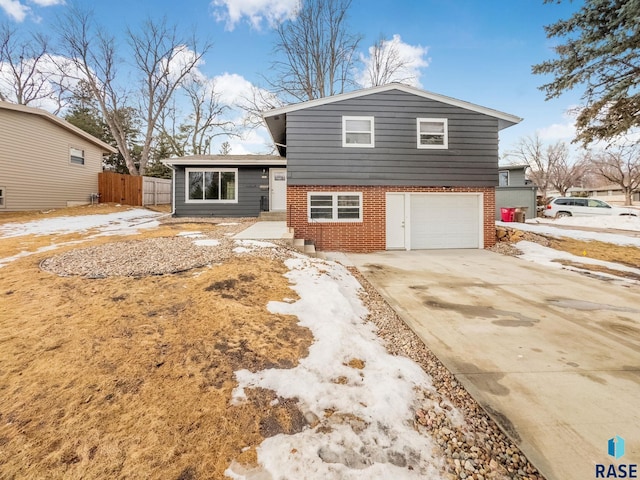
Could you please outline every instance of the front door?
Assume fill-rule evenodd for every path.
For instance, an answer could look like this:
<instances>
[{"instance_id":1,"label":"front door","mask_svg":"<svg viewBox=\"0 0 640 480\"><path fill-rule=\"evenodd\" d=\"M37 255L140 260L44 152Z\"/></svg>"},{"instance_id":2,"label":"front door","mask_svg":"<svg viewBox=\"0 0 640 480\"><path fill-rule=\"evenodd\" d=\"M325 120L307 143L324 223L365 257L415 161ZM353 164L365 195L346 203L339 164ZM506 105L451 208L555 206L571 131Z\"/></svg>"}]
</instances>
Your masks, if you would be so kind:
<instances>
[{"instance_id":1,"label":"front door","mask_svg":"<svg viewBox=\"0 0 640 480\"><path fill-rule=\"evenodd\" d=\"M270 211L286 211L286 192L287 188L286 175L286 169L272 169L270 171Z\"/></svg>"},{"instance_id":2,"label":"front door","mask_svg":"<svg viewBox=\"0 0 640 480\"><path fill-rule=\"evenodd\" d=\"M405 249L405 194L401 193L386 193L386 250L397 249Z\"/></svg>"}]
</instances>

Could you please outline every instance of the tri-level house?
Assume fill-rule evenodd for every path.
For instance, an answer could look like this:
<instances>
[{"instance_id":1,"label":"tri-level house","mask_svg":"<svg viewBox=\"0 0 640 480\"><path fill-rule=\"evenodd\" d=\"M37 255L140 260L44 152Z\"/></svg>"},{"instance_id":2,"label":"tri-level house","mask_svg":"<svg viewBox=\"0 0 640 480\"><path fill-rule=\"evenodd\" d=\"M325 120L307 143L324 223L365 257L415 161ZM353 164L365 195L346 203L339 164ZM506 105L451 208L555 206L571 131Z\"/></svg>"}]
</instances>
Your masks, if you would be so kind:
<instances>
[{"instance_id":1,"label":"tri-level house","mask_svg":"<svg viewBox=\"0 0 640 480\"><path fill-rule=\"evenodd\" d=\"M522 121L519 117L470 103L399 84L389 84L273 109L263 114L266 125L280 154L286 158L286 208L288 225L294 228L296 237L313 241L318 249L360 252L397 249L482 248L495 244L495 190L498 183L498 131Z\"/></svg>"}]
</instances>

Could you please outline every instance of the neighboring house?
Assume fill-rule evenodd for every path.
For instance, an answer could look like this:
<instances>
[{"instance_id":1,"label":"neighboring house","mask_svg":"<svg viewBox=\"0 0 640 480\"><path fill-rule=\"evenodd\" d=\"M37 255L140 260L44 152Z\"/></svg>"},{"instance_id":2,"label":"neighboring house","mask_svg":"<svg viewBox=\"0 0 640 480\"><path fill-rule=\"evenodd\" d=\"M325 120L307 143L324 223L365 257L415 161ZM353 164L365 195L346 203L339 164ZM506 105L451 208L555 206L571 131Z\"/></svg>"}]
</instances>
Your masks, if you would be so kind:
<instances>
[{"instance_id":1,"label":"neighboring house","mask_svg":"<svg viewBox=\"0 0 640 480\"><path fill-rule=\"evenodd\" d=\"M261 211L286 211L286 159L279 156L251 155L204 155L173 158L163 160L173 171L173 215L177 217L207 216L220 217L257 217Z\"/></svg>"},{"instance_id":2,"label":"neighboring house","mask_svg":"<svg viewBox=\"0 0 640 480\"><path fill-rule=\"evenodd\" d=\"M525 218L529 219L537 217L537 187L533 185L530 181L526 179L526 170L529 165L511 165L507 166L500 166L498 173L498 186L496 189L496 219L501 220L500 208L521 208L525 207Z\"/></svg>"},{"instance_id":3,"label":"neighboring house","mask_svg":"<svg viewBox=\"0 0 640 480\"><path fill-rule=\"evenodd\" d=\"M611 185L605 185L594 188L586 189L572 189L573 195L585 194L590 197L596 197L604 200L612 204L619 204L624 205L625 201L625 195L623 189L618 185L613 184ZM632 195L632 202L640 202L640 192L634 192Z\"/></svg>"},{"instance_id":4,"label":"neighboring house","mask_svg":"<svg viewBox=\"0 0 640 480\"><path fill-rule=\"evenodd\" d=\"M0 101L0 211L12 211L57 208L90 203L93 194L98 194L98 175L102 170L103 154L117 153L116 149L67 122L43 110Z\"/></svg>"},{"instance_id":5,"label":"neighboring house","mask_svg":"<svg viewBox=\"0 0 640 480\"><path fill-rule=\"evenodd\" d=\"M445 96L398 84L390 84L274 109L262 114L278 151L287 158L287 219L297 238L312 240L320 250L367 251L399 249L482 248L495 244L495 189L498 183L498 131L522 121L519 117Z\"/></svg>"}]
</instances>

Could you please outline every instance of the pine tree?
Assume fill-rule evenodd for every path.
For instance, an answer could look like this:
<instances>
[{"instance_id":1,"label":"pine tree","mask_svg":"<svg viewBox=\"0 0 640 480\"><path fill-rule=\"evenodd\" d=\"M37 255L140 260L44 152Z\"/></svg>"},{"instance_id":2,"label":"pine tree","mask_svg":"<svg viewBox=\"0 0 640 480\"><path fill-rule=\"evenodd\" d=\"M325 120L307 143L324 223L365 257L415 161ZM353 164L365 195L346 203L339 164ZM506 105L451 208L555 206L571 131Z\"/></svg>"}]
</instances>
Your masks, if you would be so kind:
<instances>
[{"instance_id":1,"label":"pine tree","mask_svg":"<svg viewBox=\"0 0 640 480\"><path fill-rule=\"evenodd\" d=\"M640 30L640 3L636 0L586 0L582 8L569 18L545 27L548 38L565 41L554 48L558 57L533 66L533 74L552 74L554 79L540 88L546 93L546 99L558 98L562 93L575 88L584 88L583 98L584 104L579 111L576 123L578 133L576 139L586 145L596 140L609 140L624 134L634 127L640 126ZM545 0L548 4L553 0Z\"/></svg>"}]
</instances>

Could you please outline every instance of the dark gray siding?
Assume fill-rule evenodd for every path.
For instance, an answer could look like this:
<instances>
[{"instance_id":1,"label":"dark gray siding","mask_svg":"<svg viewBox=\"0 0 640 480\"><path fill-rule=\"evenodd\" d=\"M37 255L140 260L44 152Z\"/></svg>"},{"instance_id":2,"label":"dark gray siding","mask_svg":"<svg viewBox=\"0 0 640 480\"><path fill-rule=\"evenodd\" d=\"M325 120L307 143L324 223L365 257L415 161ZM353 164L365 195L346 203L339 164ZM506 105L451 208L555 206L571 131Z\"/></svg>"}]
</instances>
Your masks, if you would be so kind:
<instances>
[{"instance_id":1,"label":"dark gray siding","mask_svg":"<svg viewBox=\"0 0 640 480\"><path fill-rule=\"evenodd\" d=\"M185 168L205 168L201 166L177 166L175 174L175 217L201 217L205 216L222 217L256 217L260 214L261 197L266 197L265 209L268 209L269 181L267 172L264 179L262 173L263 167L238 167L238 203L229 204L201 203L185 203ZM227 167L216 165L215 168L237 168L233 166Z\"/></svg>"},{"instance_id":2,"label":"dark gray siding","mask_svg":"<svg viewBox=\"0 0 640 480\"><path fill-rule=\"evenodd\" d=\"M286 136L289 185L409 185L432 186L496 186L498 182L498 119L482 114L396 90L392 90L288 113ZM375 148L342 148L342 115L375 117ZM416 118L448 118L448 150L417 149Z\"/></svg>"}]
</instances>

